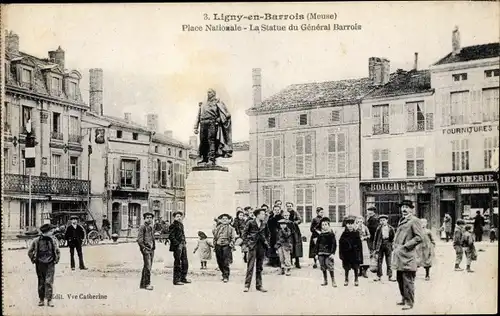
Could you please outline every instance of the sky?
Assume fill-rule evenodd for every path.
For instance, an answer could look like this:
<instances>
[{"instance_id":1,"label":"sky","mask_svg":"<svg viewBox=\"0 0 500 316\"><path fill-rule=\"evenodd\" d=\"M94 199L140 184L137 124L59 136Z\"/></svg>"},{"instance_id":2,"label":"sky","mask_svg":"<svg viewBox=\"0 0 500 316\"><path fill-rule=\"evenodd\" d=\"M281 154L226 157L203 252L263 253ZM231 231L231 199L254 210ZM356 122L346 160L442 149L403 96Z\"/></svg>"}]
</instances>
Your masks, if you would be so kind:
<instances>
[{"instance_id":1,"label":"sky","mask_svg":"<svg viewBox=\"0 0 500 316\"><path fill-rule=\"evenodd\" d=\"M44 59L50 51L60 46L66 51L66 68L79 70L84 75L80 86L84 100L88 104L88 74L90 68L102 68L104 73L104 114L122 117L125 112L130 112L136 122L146 125L146 113L159 114L159 131L172 130L174 138L186 142L192 134L199 101L206 99L207 88L215 88L219 97L226 103L233 117L233 141L248 141L249 119L245 111L252 106L252 68L262 68L262 94L265 99L291 84L368 77L368 57L387 57L391 63L391 71L401 68L408 70L413 67L414 53L419 52L419 69L425 69L451 51L451 33L455 25L459 26L462 46L499 42L499 8L497 2L445 2L332 3L300 3L278 4L274 3L192 4L107 4L8 5L4 27L19 34L20 50ZM296 25L324 23L355 24L362 25L362 31L272 32L183 32L181 28L185 24L205 26L204 13L211 17L215 14L248 14L337 13L337 20L293 21ZM252 24L289 25L292 21L259 21ZM249 25L248 21L239 23Z\"/></svg>"}]
</instances>

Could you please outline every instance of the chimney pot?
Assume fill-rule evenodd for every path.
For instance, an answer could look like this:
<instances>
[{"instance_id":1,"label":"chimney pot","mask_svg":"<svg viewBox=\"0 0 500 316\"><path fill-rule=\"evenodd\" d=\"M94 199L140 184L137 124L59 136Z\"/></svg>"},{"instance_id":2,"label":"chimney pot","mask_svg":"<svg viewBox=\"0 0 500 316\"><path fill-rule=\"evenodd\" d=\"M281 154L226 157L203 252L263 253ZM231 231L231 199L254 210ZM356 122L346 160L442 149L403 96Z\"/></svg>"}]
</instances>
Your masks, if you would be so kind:
<instances>
[{"instance_id":1,"label":"chimney pot","mask_svg":"<svg viewBox=\"0 0 500 316\"><path fill-rule=\"evenodd\" d=\"M124 118L127 123L131 123L131 113L127 112L125 113L124 114Z\"/></svg>"},{"instance_id":2,"label":"chimney pot","mask_svg":"<svg viewBox=\"0 0 500 316\"><path fill-rule=\"evenodd\" d=\"M59 46L57 50L48 52L49 58L50 61L55 63L59 65L62 70L66 69L65 68L65 51Z\"/></svg>"},{"instance_id":3,"label":"chimney pot","mask_svg":"<svg viewBox=\"0 0 500 316\"><path fill-rule=\"evenodd\" d=\"M19 54L19 36L16 34L11 30L10 32L6 31L6 50L7 52L12 54L17 55Z\"/></svg>"},{"instance_id":4,"label":"chimney pot","mask_svg":"<svg viewBox=\"0 0 500 316\"><path fill-rule=\"evenodd\" d=\"M369 57L369 78L374 86L378 86L385 85L389 81L390 75L390 64L389 60L385 58L375 57Z\"/></svg>"},{"instance_id":5,"label":"chimney pot","mask_svg":"<svg viewBox=\"0 0 500 316\"><path fill-rule=\"evenodd\" d=\"M418 69L418 52L415 52L414 55L414 66L413 68L416 72Z\"/></svg>"},{"instance_id":6,"label":"chimney pot","mask_svg":"<svg viewBox=\"0 0 500 316\"><path fill-rule=\"evenodd\" d=\"M89 70L89 103L91 112L99 115L103 115L103 70L99 68L94 68Z\"/></svg>"},{"instance_id":7,"label":"chimney pot","mask_svg":"<svg viewBox=\"0 0 500 316\"><path fill-rule=\"evenodd\" d=\"M261 69L259 68L253 68L252 71L252 81L253 101L253 107L258 107L261 105L262 101L262 97L261 76Z\"/></svg>"},{"instance_id":8,"label":"chimney pot","mask_svg":"<svg viewBox=\"0 0 500 316\"><path fill-rule=\"evenodd\" d=\"M460 35L459 29L458 26L455 26L452 33L452 55L455 56L459 54L461 50Z\"/></svg>"}]
</instances>

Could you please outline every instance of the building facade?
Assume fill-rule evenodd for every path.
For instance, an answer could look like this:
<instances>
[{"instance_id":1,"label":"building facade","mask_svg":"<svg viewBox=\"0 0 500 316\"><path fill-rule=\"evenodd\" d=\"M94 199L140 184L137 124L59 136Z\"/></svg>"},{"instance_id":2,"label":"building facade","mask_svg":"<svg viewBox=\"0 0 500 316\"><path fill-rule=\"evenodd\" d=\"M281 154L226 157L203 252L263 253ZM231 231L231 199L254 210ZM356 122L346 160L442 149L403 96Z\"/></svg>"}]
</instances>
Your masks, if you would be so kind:
<instances>
[{"instance_id":1,"label":"building facade","mask_svg":"<svg viewBox=\"0 0 500 316\"><path fill-rule=\"evenodd\" d=\"M404 199L412 200L416 206L417 216L428 219L431 226L439 226L437 217L433 216L435 208L434 185L435 170L434 163L434 112L434 95L428 70L417 70L418 61L416 53L414 69L410 71L400 70L384 78L379 83L379 87L366 96L361 105L361 181L360 185L362 206L365 216L366 209L373 206L377 208L377 213L389 215L389 224L396 226L400 218L400 211L397 203ZM374 57L373 64L379 63L385 73L390 73L390 69L383 69L390 66L390 62L382 63Z\"/></svg>"},{"instance_id":2,"label":"building facade","mask_svg":"<svg viewBox=\"0 0 500 316\"><path fill-rule=\"evenodd\" d=\"M435 145L436 191L438 202L440 220L446 212L451 215L454 223L456 219L461 218L468 220L478 212L485 215L487 222L492 211L498 214L498 199L494 199L498 174L491 167L493 149L499 147L499 65L500 47L498 43L461 47L459 31L455 28L452 38L452 52L430 67L432 85L436 92L436 105L440 110L436 116Z\"/></svg>"},{"instance_id":3,"label":"building facade","mask_svg":"<svg viewBox=\"0 0 500 316\"><path fill-rule=\"evenodd\" d=\"M234 201L233 209L235 213L236 207L242 207L251 206L250 199L250 192L249 171L250 173L249 158L250 154L249 149L249 141L245 141L241 142L233 142L233 156L229 159L219 159L218 163L223 166L227 167L235 185L233 202Z\"/></svg>"},{"instance_id":4,"label":"building facade","mask_svg":"<svg viewBox=\"0 0 500 316\"><path fill-rule=\"evenodd\" d=\"M82 164L88 154L87 149L83 146L80 125L82 114L89 109L82 99L80 91L81 74L75 70L65 69L65 52L60 48L48 52L48 58L39 58L23 52L19 50L19 36L12 32L6 33L6 46L4 63L5 75L5 97L2 112L3 140L3 160L2 171L4 179L3 186L3 233L7 238L38 227L44 222L63 223L73 214L82 215L86 214L90 181L82 176ZM30 126L36 140L35 153L35 168L25 168L25 145L26 133ZM31 189L31 204L29 193L29 174L32 178Z\"/></svg>"},{"instance_id":5,"label":"building facade","mask_svg":"<svg viewBox=\"0 0 500 316\"><path fill-rule=\"evenodd\" d=\"M294 203L306 226L315 215L315 209L319 206L323 207L334 224L340 225L344 214L360 215L359 176L359 104L362 98L373 89L373 78L366 78L306 84L291 85L280 92L261 102L261 76L260 69L253 69L253 79L254 105L247 112L250 117L250 201L252 205L273 204L275 200L289 201Z\"/></svg>"}]
</instances>

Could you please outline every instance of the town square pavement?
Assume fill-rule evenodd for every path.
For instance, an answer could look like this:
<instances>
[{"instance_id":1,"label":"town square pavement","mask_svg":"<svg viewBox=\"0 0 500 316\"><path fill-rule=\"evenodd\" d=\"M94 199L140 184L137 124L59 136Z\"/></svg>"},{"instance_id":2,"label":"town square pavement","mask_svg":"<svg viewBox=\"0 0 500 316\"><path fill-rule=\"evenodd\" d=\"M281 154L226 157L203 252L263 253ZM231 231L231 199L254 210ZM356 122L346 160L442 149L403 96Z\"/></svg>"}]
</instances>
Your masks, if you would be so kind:
<instances>
[{"instance_id":1,"label":"town square pavement","mask_svg":"<svg viewBox=\"0 0 500 316\"><path fill-rule=\"evenodd\" d=\"M251 314L425 314L455 314L496 313L498 272L498 248L496 243L492 244L485 242L477 244L477 248L483 250L478 253L478 260L472 265L476 273L453 272L454 256L452 245L440 242L436 248L436 260L431 272L432 281L425 281L423 271L417 272L416 287L416 305L413 310L404 312L395 304L400 298L397 283L388 282L385 276L382 283L374 283L372 274L369 279L360 278L360 287L354 287L352 283L347 287L343 287L343 273L341 269L340 260L336 260L337 288L319 286L322 279L320 270L313 270L309 260L303 260L304 265L302 270L293 269L292 276L281 276L275 268L265 268L263 282L268 293L256 292L254 286L248 294L243 292L243 276L245 267L239 249L235 254L230 283L222 283L214 261L210 262L206 271L200 271L197 256L192 254L196 240L191 240L188 245L191 284L173 287L172 280L173 258L166 245L158 244L153 266L152 283L155 287L153 291L139 290L140 273L142 266L142 258L135 243L110 244L84 247L85 261L90 270L84 271L69 269L69 248L61 248L62 256L56 270L54 293L61 296L54 300L55 307L38 307L36 273L26 254L26 250L8 250L3 252L3 274L4 278L3 301L5 315L129 315L232 314L246 315ZM86 299L81 297L88 294L99 295L102 298ZM78 298L68 298L73 294Z\"/></svg>"}]
</instances>

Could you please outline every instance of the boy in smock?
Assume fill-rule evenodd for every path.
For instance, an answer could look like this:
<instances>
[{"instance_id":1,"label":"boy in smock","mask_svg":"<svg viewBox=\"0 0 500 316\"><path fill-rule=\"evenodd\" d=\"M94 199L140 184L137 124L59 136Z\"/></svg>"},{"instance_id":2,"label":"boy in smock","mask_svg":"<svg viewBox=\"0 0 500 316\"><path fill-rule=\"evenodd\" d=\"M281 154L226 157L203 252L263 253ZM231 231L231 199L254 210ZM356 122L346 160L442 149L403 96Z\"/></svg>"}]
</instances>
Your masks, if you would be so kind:
<instances>
[{"instance_id":1,"label":"boy in smock","mask_svg":"<svg viewBox=\"0 0 500 316\"><path fill-rule=\"evenodd\" d=\"M320 220L320 224L321 230L317 238L316 245L316 258L319 262L320 266L323 276L323 281L322 286L328 286L327 270L329 272L331 279L333 287L337 287L335 280L334 273L334 257L337 247L335 235L333 231L330 227L330 219L325 217Z\"/></svg>"},{"instance_id":2,"label":"boy in smock","mask_svg":"<svg viewBox=\"0 0 500 316\"><path fill-rule=\"evenodd\" d=\"M279 227L275 247L277 250L281 266L281 275L285 274L288 276L292 275L290 272L291 268L291 253L293 245L293 237L292 232L288 226L289 221L285 219L281 219L278 221Z\"/></svg>"}]
</instances>

